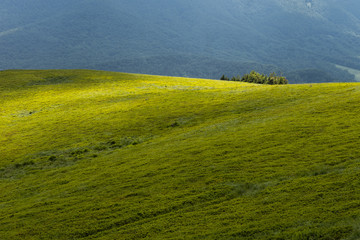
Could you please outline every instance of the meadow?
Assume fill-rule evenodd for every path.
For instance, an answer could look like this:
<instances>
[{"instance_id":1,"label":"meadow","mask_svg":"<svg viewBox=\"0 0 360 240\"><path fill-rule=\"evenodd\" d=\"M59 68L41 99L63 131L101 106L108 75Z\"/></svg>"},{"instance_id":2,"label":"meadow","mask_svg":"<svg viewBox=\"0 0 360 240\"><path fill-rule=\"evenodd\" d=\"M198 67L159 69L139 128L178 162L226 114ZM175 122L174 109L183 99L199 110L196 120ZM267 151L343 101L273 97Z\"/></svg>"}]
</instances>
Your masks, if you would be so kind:
<instances>
[{"instance_id":1,"label":"meadow","mask_svg":"<svg viewBox=\"0 0 360 240\"><path fill-rule=\"evenodd\" d=\"M82 70L0 70L0 239L237 239L360 239L360 117L360 83L339 83L288 85L260 85L247 83Z\"/></svg>"}]
</instances>

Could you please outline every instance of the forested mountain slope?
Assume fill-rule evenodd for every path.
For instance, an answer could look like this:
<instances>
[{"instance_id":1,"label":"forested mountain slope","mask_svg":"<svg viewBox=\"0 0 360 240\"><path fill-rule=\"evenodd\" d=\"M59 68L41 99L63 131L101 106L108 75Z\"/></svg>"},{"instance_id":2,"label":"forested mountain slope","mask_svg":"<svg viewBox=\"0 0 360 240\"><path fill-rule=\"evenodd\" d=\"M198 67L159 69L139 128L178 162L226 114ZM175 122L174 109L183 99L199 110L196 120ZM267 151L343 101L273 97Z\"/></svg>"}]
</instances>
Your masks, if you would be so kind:
<instances>
[{"instance_id":1,"label":"forested mountain slope","mask_svg":"<svg viewBox=\"0 0 360 240\"><path fill-rule=\"evenodd\" d=\"M5 0L0 3L0 69L19 68L96 68L108 70L184 76L218 78L224 73L230 75L243 74L252 70L268 74L270 71L283 72L293 82L324 81L345 81L354 80L354 76L336 66L337 65L359 70L360 42L360 6L357 0L338 1L334 0L308 0L300 1L270 0L266 1L232 0L221 1L211 0L206 1L196 0L156 0L152 1L138 0L79 0L75 1L23 0L13 1Z\"/></svg>"}]
</instances>

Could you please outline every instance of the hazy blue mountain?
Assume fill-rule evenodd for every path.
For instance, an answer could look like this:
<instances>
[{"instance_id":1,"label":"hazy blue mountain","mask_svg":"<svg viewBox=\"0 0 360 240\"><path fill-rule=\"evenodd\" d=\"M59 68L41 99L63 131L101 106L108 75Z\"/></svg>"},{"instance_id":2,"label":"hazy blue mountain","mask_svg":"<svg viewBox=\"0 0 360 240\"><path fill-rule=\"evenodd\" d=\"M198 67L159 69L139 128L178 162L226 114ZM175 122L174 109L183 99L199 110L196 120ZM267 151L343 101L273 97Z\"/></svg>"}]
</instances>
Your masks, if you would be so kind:
<instances>
[{"instance_id":1,"label":"hazy blue mountain","mask_svg":"<svg viewBox=\"0 0 360 240\"><path fill-rule=\"evenodd\" d=\"M17 68L94 68L106 70L197 77L219 78L223 73L231 76L248 72L253 69L265 73L272 71L283 72L291 82L326 81L354 81L354 76L335 66L337 65L360 70L360 2L353 0L243 0L151 0L72 0L1 0L0 7L0 69Z\"/></svg>"}]
</instances>

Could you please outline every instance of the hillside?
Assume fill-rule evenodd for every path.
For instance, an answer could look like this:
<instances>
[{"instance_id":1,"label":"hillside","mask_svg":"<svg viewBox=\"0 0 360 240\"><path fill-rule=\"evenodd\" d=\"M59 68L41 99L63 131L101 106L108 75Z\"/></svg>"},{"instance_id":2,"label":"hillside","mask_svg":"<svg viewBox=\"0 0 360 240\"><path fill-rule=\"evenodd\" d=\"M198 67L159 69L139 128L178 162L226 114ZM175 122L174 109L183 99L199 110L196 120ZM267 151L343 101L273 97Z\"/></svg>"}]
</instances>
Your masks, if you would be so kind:
<instances>
[{"instance_id":1,"label":"hillside","mask_svg":"<svg viewBox=\"0 0 360 240\"><path fill-rule=\"evenodd\" d=\"M211 0L155 0L151 1L139 0L79 0L75 1L33 0L2 0L0 5L0 69L42 69L85 68L164 75L197 77L217 79L223 74L230 75L244 74L253 70L267 74L271 72L283 72L289 79L291 83L354 81L354 74L343 69L349 68L360 70L359 58L360 52L360 10L359 1L355 0L342 1L338 0L227 0L223 1Z\"/></svg>"},{"instance_id":2,"label":"hillside","mask_svg":"<svg viewBox=\"0 0 360 240\"><path fill-rule=\"evenodd\" d=\"M10 70L0 72L0 239L280 239L358 239L360 235L359 219L360 215L360 160L359 138L360 126L360 84L352 83L288 85L274 86L211 80L167 77L84 70Z\"/></svg>"}]
</instances>

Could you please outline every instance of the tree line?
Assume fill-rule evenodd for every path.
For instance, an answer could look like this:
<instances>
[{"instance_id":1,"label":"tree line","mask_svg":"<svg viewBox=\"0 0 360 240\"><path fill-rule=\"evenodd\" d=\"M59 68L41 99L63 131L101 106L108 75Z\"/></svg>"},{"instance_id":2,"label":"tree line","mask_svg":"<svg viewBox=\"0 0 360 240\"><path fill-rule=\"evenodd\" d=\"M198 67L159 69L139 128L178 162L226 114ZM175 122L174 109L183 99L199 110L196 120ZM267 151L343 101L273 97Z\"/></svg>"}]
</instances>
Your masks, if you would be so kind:
<instances>
[{"instance_id":1,"label":"tree line","mask_svg":"<svg viewBox=\"0 0 360 240\"><path fill-rule=\"evenodd\" d=\"M238 75L239 76L234 76L230 79L224 75L220 78L220 80L233 81L238 81L251 83L262 84L277 85L284 84L288 84L288 80L283 76L278 76L277 77L275 73L271 73L269 76L253 71L252 71L248 74L246 74L241 77Z\"/></svg>"}]
</instances>

